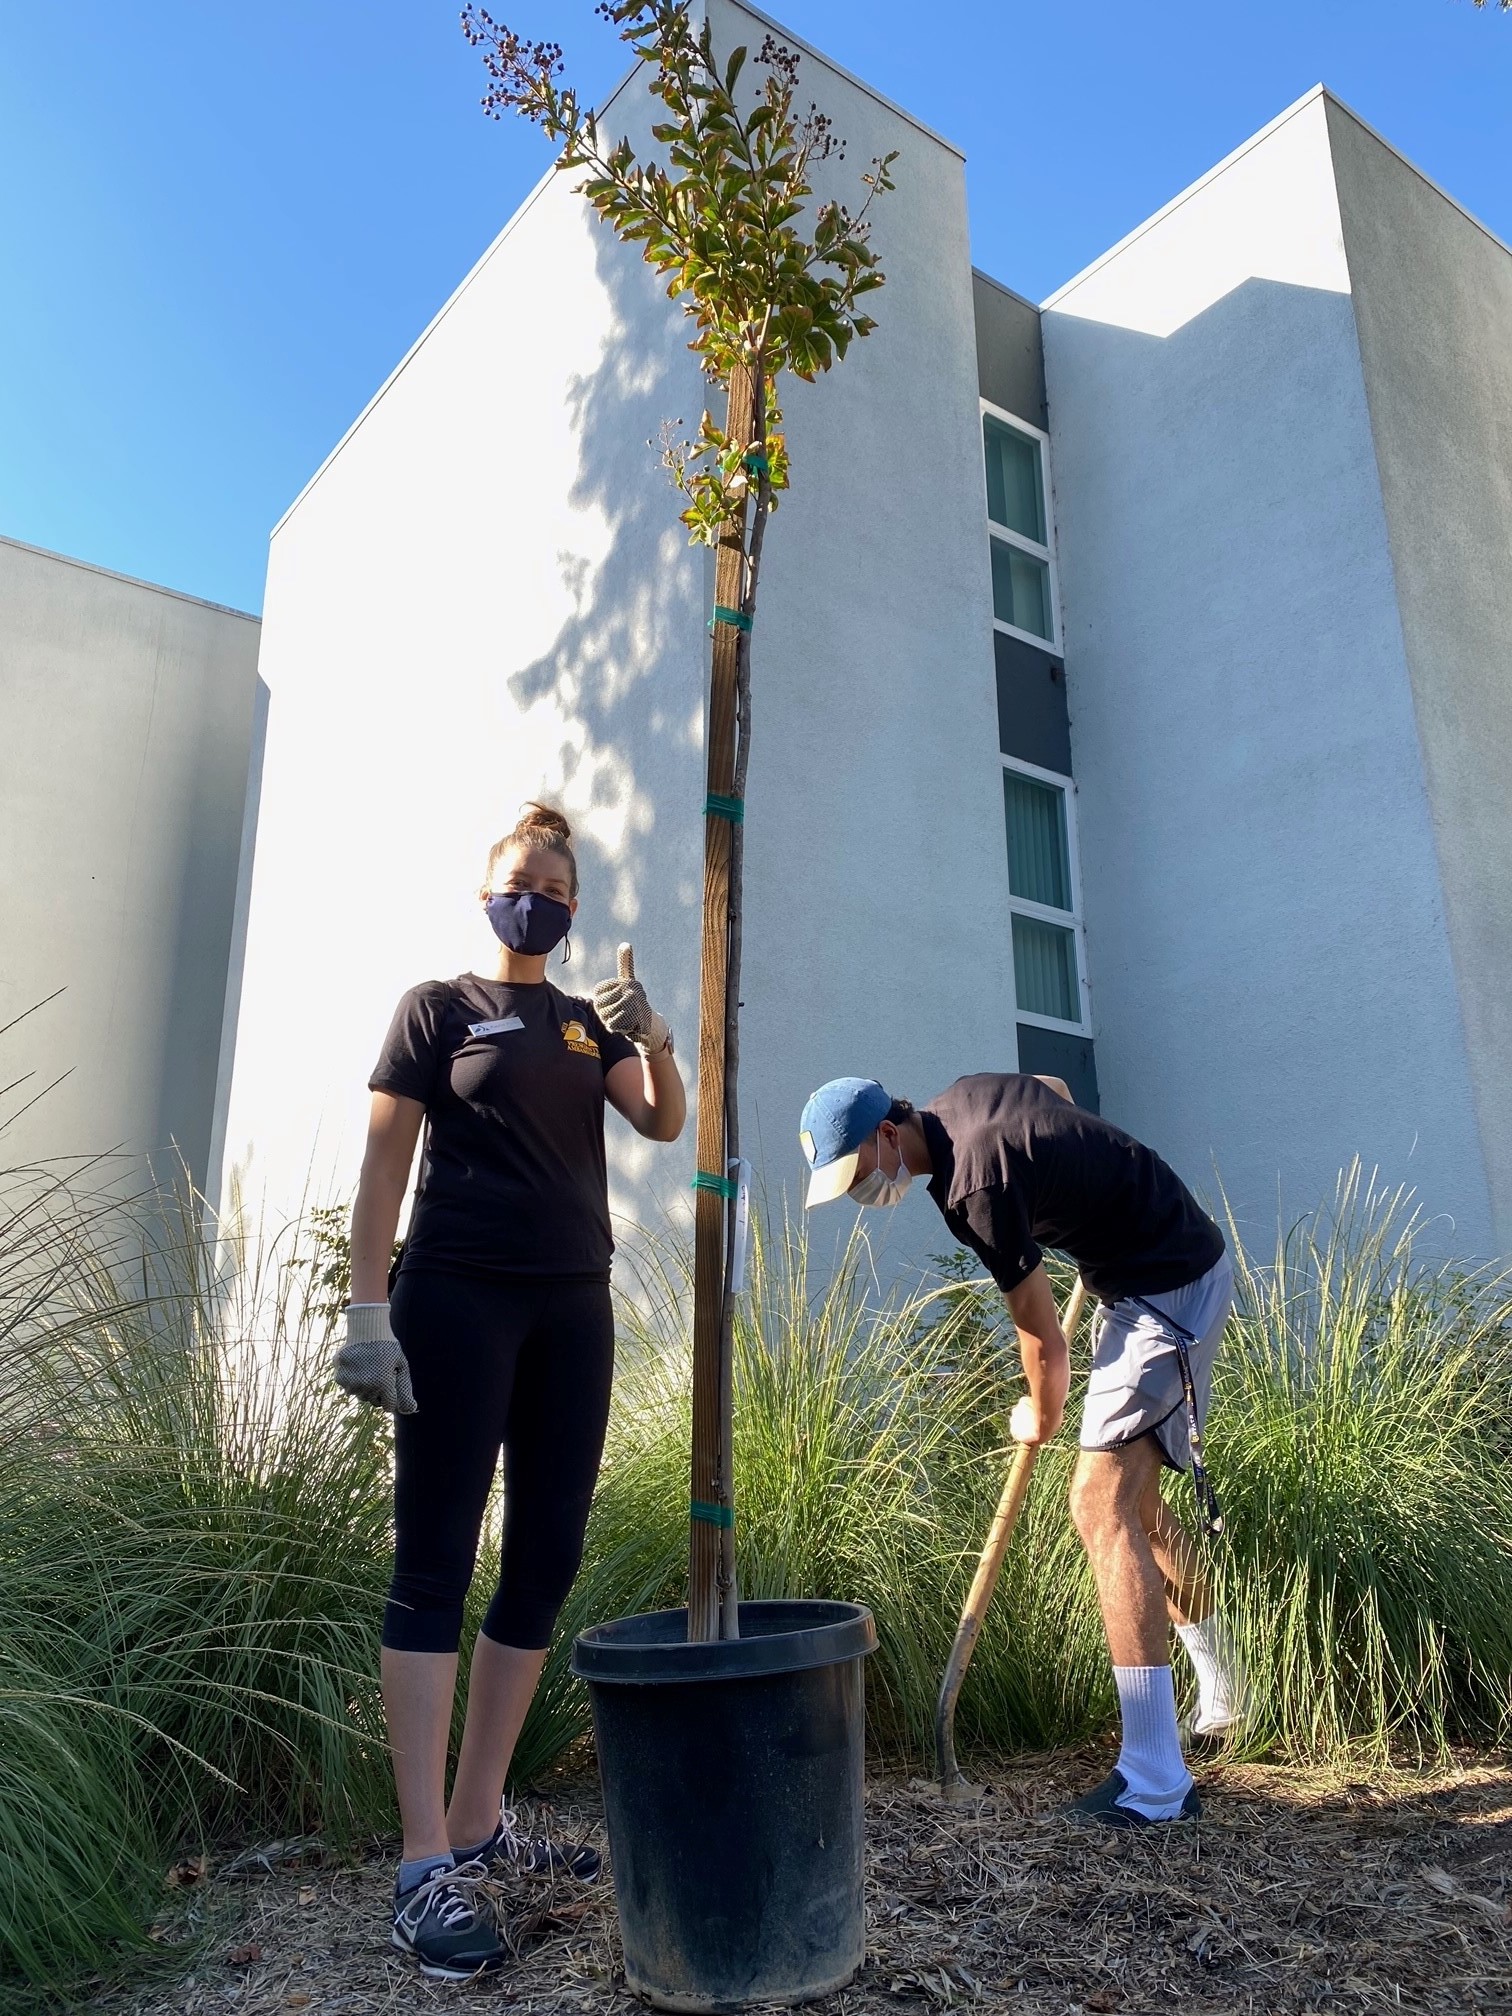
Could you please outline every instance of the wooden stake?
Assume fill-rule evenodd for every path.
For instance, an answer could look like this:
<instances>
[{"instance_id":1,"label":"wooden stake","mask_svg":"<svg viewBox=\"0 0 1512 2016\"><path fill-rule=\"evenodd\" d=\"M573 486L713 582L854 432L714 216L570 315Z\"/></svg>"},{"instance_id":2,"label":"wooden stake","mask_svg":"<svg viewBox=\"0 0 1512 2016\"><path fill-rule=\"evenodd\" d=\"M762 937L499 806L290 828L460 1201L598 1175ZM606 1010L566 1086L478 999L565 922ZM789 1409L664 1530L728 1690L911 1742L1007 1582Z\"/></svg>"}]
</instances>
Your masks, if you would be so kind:
<instances>
[{"instance_id":1,"label":"wooden stake","mask_svg":"<svg viewBox=\"0 0 1512 2016\"><path fill-rule=\"evenodd\" d=\"M717 1508L720 1517L733 1518L721 1393L727 1393L730 1335L725 1296L727 1200L715 1190L700 1188L695 1192L695 1248L691 1497L694 1507ZM697 1089L696 1159L699 1173L724 1180L727 1174L725 1057L731 896L731 820L706 812ZM718 621L713 624L711 686L706 728L708 795L729 800L734 786L736 758L738 627ZM724 1584L732 1579L733 1553L718 1523L696 1516L690 1519L688 1639L707 1643L727 1634L722 1628ZM728 525L716 551L715 606L742 612L746 604L745 512ZM755 402L750 374L736 371L729 389L726 429L730 440L751 441Z\"/></svg>"}]
</instances>

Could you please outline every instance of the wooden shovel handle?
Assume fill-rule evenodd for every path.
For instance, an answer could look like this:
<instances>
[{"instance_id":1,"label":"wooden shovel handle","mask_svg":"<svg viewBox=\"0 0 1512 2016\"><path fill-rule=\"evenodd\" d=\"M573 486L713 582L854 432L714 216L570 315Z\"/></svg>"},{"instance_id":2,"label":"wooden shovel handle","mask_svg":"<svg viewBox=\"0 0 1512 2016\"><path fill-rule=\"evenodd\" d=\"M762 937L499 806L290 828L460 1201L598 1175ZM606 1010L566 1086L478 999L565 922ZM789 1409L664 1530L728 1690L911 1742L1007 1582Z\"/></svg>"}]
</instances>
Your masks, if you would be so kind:
<instances>
[{"instance_id":1,"label":"wooden shovel handle","mask_svg":"<svg viewBox=\"0 0 1512 2016\"><path fill-rule=\"evenodd\" d=\"M935 1722L936 1762L941 1789L947 1793L965 1783L956 1760L953 1729L956 1702L1020 1512L1028 1492L1038 1454L1038 1445L1020 1444L1016 1450L958 1626L938 1698ZM1077 1326L1085 1299L1085 1287L1078 1276L1061 1314L1061 1329L1069 1344Z\"/></svg>"},{"instance_id":2,"label":"wooden shovel handle","mask_svg":"<svg viewBox=\"0 0 1512 2016\"><path fill-rule=\"evenodd\" d=\"M625 980L634 979L634 957L632 943L622 942L618 947L618 978Z\"/></svg>"}]
</instances>

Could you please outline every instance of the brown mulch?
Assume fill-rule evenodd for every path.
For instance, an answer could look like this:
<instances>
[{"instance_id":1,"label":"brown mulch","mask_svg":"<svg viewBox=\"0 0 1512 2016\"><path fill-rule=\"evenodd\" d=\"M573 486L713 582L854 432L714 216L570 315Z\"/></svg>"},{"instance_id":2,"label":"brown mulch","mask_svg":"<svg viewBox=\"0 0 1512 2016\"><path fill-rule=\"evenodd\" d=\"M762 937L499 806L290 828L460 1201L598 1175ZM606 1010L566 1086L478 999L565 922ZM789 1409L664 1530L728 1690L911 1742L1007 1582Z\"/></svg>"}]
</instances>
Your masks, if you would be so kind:
<instances>
[{"instance_id":1,"label":"brown mulch","mask_svg":"<svg viewBox=\"0 0 1512 2016\"><path fill-rule=\"evenodd\" d=\"M1037 2012L1276 2012L1512 2010L1512 1770L1480 1760L1446 1772L1347 1778L1275 1767L1229 1766L1204 1774L1205 1815L1200 1825L1153 1838L1071 1828L1046 1809L1101 1776L1106 1759L1062 1756L1004 1766L985 1801L944 1809L927 1788L884 1775L868 1791L868 1961L853 1987L813 2007L816 2016L864 2016L959 2007ZM392 1861L329 1861L314 1842L292 1842L205 1871L181 1864L165 1915L165 1937L194 1936L188 1970L172 1988L101 1995L89 2006L116 2016L364 2016L498 2003L520 2012L622 2012L640 2008L625 1992L611 1888L516 1884L499 1890L497 1904L519 1958L504 1976L459 1988L428 1984L386 1941ZM536 1812L557 1833L590 1839L601 1828L596 1793L578 1784Z\"/></svg>"}]
</instances>

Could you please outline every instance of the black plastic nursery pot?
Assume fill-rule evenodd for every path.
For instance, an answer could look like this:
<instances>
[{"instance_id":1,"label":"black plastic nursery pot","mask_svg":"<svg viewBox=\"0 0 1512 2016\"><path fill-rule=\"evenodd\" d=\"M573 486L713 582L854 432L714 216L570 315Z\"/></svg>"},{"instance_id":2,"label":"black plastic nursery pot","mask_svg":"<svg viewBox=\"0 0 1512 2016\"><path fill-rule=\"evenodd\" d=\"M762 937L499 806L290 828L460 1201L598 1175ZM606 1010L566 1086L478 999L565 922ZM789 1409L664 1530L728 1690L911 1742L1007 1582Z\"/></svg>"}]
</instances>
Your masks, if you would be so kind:
<instances>
[{"instance_id":1,"label":"black plastic nursery pot","mask_svg":"<svg viewBox=\"0 0 1512 2016\"><path fill-rule=\"evenodd\" d=\"M575 1639L572 1667L589 1685L629 1989L661 2009L733 2013L753 2003L802 2002L835 1991L855 1976L864 1956L864 1659L878 1643L871 1612L858 1604L776 1599L741 1603L739 1640L690 1645L683 1610L646 1614L598 1625Z\"/></svg>"}]
</instances>

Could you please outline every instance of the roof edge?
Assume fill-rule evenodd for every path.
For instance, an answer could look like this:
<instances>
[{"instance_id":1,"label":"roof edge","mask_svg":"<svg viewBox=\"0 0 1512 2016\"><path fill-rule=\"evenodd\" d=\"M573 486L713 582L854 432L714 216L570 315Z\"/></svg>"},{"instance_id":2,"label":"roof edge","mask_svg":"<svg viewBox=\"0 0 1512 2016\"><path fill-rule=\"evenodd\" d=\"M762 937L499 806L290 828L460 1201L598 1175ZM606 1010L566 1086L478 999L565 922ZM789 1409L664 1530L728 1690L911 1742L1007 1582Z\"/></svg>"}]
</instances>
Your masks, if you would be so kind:
<instances>
[{"instance_id":1,"label":"roof edge","mask_svg":"<svg viewBox=\"0 0 1512 2016\"><path fill-rule=\"evenodd\" d=\"M416 356L559 174L554 162L523 198L496 235L443 302L337 439L271 528L269 541L276 537ZM595 112L601 118L638 74L640 63L633 64Z\"/></svg>"},{"instance_id":2,"label":"roof edge","mask_svg":"<svg viewBox=\"0 0 1512 2016\"><path fill-rule=\"evenodd\" d=\"M1503 251L1512 256L1512 246L1441 184L1428 174L1400 148L1327 87L1318 86L1324 98L1379 144L1414 175Z\"/></svg>"},{"instance_id":3,"label":"roof edge","mask_svg":"<svg viewBox=\"0 0 1512 2016\"><path fill-rule=\"evenodd\" d=\"M260 626L262 618L254 613L223 604L91 562L0 533L0 546L50 560L130 586L255 624Z\"/></svg>"},{"instance_id":4,"label":"roof edge","mask_svg":"<svg viewBox=\"0 0 1512 2016\"><path fill-rule=\"evenodd\" d=\"M1500 249L1512 256L1512 246L1329 87L1319 82L1228 155L1039 303L1042 309L1053 309L1070 293L1305 108L1318 99L1336 108Z\"/></svg>"},{"instance_id":5,"label":"roof edge","mask_svg":"<svg viewBox=\"0 0 1512 2016\"><path fill-rule=\"evenodd\" d=\"M1328 95L1323 85L1319 82L1231 152L1044 299L1040 304L1042 311L1053 309L1072 292L1206 187L1310 105Z\"/></svg>"},{"instance_id":6,"label":"roof edge","mask_svg":"<svg viewBox=\"0 0 1512 2016\"><path fill-rule=\"evenodd\" d=\"M1034 310L1037 315L1040 311L1040 305L979 267L973 265L971 269L972 277L1011 299Z\"/></svg>"},{"instance_id":7,"label":"roof edge","mask_svg":"<svg viewBox=\"0 0 1512 2016\"><path fill-rule=\"evenodd\" d=\"M729 4L739 8L765 27L774 31L801 51L823 64L838 76L964 162L966 158L964 149L927 125L918 117L833 59L817 46L747 0L729 0Z\"/></svg>"}]
</instances>

